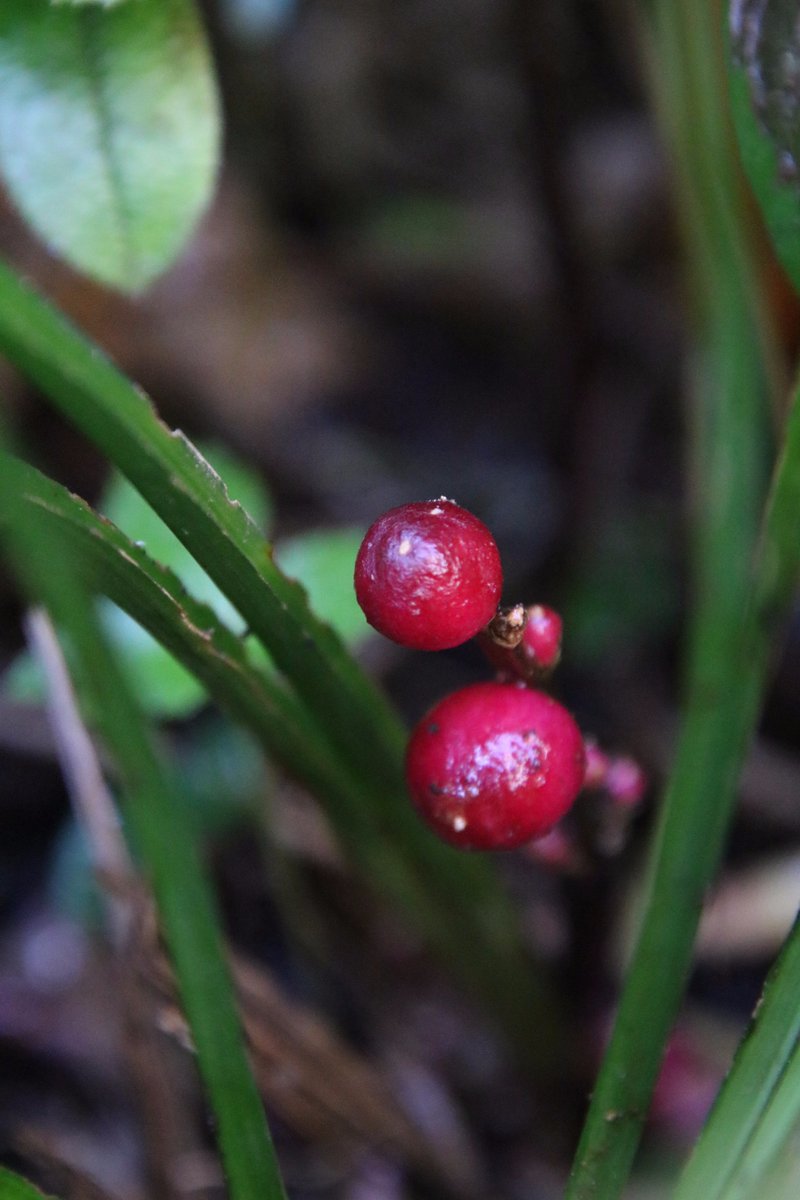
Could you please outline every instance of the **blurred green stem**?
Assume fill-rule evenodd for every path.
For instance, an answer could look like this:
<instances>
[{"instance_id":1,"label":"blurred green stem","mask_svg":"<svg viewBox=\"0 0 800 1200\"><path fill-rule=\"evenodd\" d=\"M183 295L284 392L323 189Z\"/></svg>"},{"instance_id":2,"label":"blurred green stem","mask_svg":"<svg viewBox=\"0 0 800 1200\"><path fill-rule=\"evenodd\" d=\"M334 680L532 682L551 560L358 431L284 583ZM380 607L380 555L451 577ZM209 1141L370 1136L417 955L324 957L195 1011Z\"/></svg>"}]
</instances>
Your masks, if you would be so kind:
<instances>
[{"instance_id":1,"label":"blurred green stem","mask_svg":"<svg viewBox=\"0 0 800 1200\"><path fill-rule=\"evenodd\" d=\"M678 207L691 266L697 337L690 429L694 535L693 573L694 603L690 627L685 710L675 763L651 853L647 903L609 1047L596 1085L567 1193L569 1200L610 1199L620 1194L631 1167L667 1038L683 994L703 898L718 865L735 798L736 780L757 718L767 676L771 640L785 612L798 571L797 513L800 509L800 410L795 400L753 568L758 516L762 508L768 439L769 351L761 317L759 289L749 246L743 195L728 123L720 31L715 5L681 0L656 0L646 6L651 26L651 72L664 133L675 163Z\"/></svg>"}]
</instances>

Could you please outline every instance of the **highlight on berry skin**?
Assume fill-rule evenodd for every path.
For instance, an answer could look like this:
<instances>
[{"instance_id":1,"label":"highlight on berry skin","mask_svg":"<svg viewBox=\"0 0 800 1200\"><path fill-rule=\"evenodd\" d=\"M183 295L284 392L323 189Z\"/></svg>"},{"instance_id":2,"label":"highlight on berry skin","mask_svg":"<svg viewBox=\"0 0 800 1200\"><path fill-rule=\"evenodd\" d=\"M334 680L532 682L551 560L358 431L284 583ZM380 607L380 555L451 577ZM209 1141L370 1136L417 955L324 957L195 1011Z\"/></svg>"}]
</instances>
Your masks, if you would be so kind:
<instances>
[{"instance_id":1,"label":"highlight on berry skin","mask_svg":"<svg viewBox=\"0 0 800 1200\"><path fill-rule=\"evenodd\" d=\"M512 849L547 834L571 807L582 788L586 772L583 736L571 715L549 695L520 684L487 682L470 685L449 695L426 714L413 731L406 754L406 778L412 801L420 816L440 838L459 848L482 850Z\"/></svg>"},{"instance_id":2,"label":"highlight on berry skin","mask_svg":"<svg viewBox=\"0 0 800 1200\"><path fill-rule=\"evenodd\" d=\"M357 555L354 578L357 599L370 625L401 646L430 651L453 648L469 640L490 622L499 604L503 579L499 553L491 532L476 516L445 497L433 501L406 504L387 511L370 526Z\"/></svg>"}]
</instances>

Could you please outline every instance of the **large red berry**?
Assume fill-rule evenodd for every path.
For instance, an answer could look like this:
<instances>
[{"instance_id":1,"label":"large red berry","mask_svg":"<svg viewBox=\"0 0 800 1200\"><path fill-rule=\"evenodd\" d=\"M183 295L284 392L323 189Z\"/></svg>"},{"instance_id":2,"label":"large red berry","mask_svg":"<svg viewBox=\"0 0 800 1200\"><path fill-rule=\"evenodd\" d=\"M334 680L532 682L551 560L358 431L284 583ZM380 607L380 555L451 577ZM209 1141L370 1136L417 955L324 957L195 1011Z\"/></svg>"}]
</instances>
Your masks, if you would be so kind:
<instances>
[{"instance_id":1,"label":"large red berry","mask_svg":"<svg viewBox=\"0 0 800 1200\"><path fill-rule=\"evenodd\" d=\"M406 776L413 803L422 817L442 839L465 849L510 849L547 833L571 806L583 784L585 769L584 746L580 731L570 714L557 702L544 693L520 685L488 682L468 686L446 697L421 720L411 735L406 758Z\"/></svg>"},{"instance_id":2,"label":"large red berry","mask_svg":"<svg viewBox=\"0 0 800 1200\"><path fill-rule=\"evenodd\" d=\"M502 591L502 570L497 546L487 527L470 512L443 498L431 502L407 504L390 510L374 522L365 535L356 560L354 579L357 599L371 625L399 644L419 650L442 650L462 644L481 630L493 617Z\"/></svg>"}]
</instances>

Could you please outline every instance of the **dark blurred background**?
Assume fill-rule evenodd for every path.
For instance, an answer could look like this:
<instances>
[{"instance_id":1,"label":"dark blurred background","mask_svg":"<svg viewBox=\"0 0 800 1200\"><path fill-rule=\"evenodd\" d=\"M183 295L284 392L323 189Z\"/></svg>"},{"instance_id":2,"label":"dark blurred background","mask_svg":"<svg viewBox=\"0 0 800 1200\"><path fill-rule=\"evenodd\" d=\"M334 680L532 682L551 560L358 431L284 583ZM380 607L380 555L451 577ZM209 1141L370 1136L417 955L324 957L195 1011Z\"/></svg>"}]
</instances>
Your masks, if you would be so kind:
<instances>
[{"instance_id":1,"label":"dark blurred background","mask_svg":"<svg viewBox=\"0 0 800 1200\"><path fill-rule=\"evenodd\" d=\"M53 261L0 197L0 247L151 393L163 418L195 438L222 442L263 475L274 503L276 537L368 523L387 506L445 494L477 513L495 532L506 570L506 600L550 603L565 615L564 658L554 688L592 735L643 764L653 786L628 827L575 872L508 855L498 864L522 909L527 939L561 986L582 1068L554 1095L521 1078L494 1032L390 916L369 926L317 812L206 710L167 726L176 752L224 798L204 829L233 942L272 973L291 1000L322 1015L439 1149L433 1174L365 1130L355 1139L291 1106L288 1084L267 1095L292 1196L379 1200L409 1195L471 1194L452 1161L471 1164L473 1195L545 1198L559 1194L618 978L620 949L654 797L667 769L679 709L681 636L686 605L683 380L689 337L679 239L671 216L669 171L649 106L636 23L625 3L451 0L215 0L206 4L228 125L217 198L180 261L138 301L118 298ZM0 1154L70 1196L93 1175L112 1196L145 1196L142 1139L121 1060L119 1021L85 871L41 705L4 696L0 724ZM651 1196L695 1130L786 926L798 891L797 628L782 661L762 737L746 775L727 873L701 939L694 987L656 1105L638 1195ZM106 482L102 460L6 367L1 386L31 458L93 502ZM411 654L370 640L360 650L410 722L451 687L486 676L474 647L436 655ZM192 1120L178 1192L220 1196L186 1055L164 1033ZM11 664L22 644L18 600L3 582L0 666ZM773 284L789 343L796 337L797 314L780 279ZM213 771L197 756L218 745Z\"/></svg>"}]
</instances>

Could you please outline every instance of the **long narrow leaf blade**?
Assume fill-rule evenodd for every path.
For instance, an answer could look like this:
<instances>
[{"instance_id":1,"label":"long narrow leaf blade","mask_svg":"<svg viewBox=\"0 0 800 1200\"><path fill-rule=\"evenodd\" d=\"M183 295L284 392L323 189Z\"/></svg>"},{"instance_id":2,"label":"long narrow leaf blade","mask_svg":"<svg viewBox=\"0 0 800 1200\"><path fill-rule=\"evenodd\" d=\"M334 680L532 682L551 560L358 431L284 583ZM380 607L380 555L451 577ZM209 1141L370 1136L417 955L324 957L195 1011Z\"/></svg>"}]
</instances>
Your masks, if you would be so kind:
<instances>
[{"instance_id":1,"label":"long narrow leaf blade","mask_svg":"<svg viewBox=\"0 0 800 1200\"><path fill-rule=\"evenodd\" d=\"M302 588L282 575L272 561L270 548L242 508L229 500L222 480L182 434L170 432L156 415L148 399L62 317L24 285L5 267L0 265L0 348L127 476L235 606L310 707L354 758L394 785L403 734L386 703L348 655L336 633L312 615Z\"/></svg>"},{"instance_id":2,"label":"long narrow leaf blade","mask_svg":"<svg viewBox=\"0 0 800 1200\"><path fill-rule=\"evenodd\" d=\"M379 890L422 923L422 931L428 933L424 901L418 880L404 869L395 847L388 845L359 790L359 785L293 695L249 662L240 639L233 635L210 608L192 598L171 571L155 562L107 520L98 516L83 502L23 462L0 452L0 468L24 506L34 508L43 526L69 550L87 585L115 602L178 659L238 721L249 727L270 755L291 775L305 784L321 800L344 849Z\"/></svg>"},{"instance_id":3,"label":"long narrow leaf blade","mask_svg":"<svg viewBox=\"0 0 800 1200\"><path fill-rule=\"evenodd\" d=\"M733 1065L698 1142L679 1180L673 1200L721 1200L733 1195L748 1196L747 1187L754 1189L794 1124L800 1119L800 1088L796 1077L800 1055L800 924L798 922L767 981L752 1024L737 1053Z\"/></svg>"},{"instance_id":4,"label":"long narrow leaf blade","mask_svg":"<svg viewBox=\"0 0 800 1200\"><path fill-rule=\"evenodd\" d=\"M303 588L283 576L272 561L270 548L242 509L229 501L222 481L180 432L172 433L160 422L147 398L57 312L0 264L0 347L116 465L177 535L258 635L331 742L341 750L395 850L444 914L446 930L432 911L427 917L440 928L439 950L506 1026L519 1047L537 1046L545 1056L553 1046L553 1013L544 1012L542 987L526 960L511 906L497 883L491 864L447 848L423 828L408 802L401 768L405 734L380 691L368 680L332 629L311 614Z\"/></svg>"},{"instance_id":5,"label":"long narrow leaf blade","mask_svg":"<svg viewBox=\"0 0 800 1200\"><path fill-rule=\"evenodd\" d=\"M567 1193L570 1200L614 1200L625 1185L647 1115L664 1048L685 987L703 897L717 869L733 810L736 782L759 709L765 683L770 641L787 602L770 584L756 604L750 573L764 493L769 376L752 255L745 233L745 207L729 138L723 73L716 69L720 46L714 7L685 0L655 0L645 7L652 25L652 67L665 129L675 161L679 204L694 278L698 325L691 421L695 524L693 576L694 604L690 627L685 712L675 761L651 851L648 893L641 929L622 995L615 1027L593 1095ZM782 543L777 560L782 575L797 577L798 545ZM761 559L761 572L774 560L766 552Z\"/></svg>"},{"instance_id":6,"label":"long narrow leaf blade","mask_svg":"<svg viewBox=\"0 0 800 1200\"><path fill-rule=\"evenodd\" d=\"M5 538L9 556L24 586L35 599L44 603L68 639L80 694L88 702L116 765L131 830L149 874L165 936L172 955L203 1078L216 1121L221 1152L233 1200L283 1200L284 1194L261 1102L247 1061L229 973L225 962L215 909L184 812L173 796L174 783L157 754L150 733L103 638L90 600L62 546L37 512L21 503L8 473L0 473L0 506L6 514Z\"/></svg>"}]
</instances>

